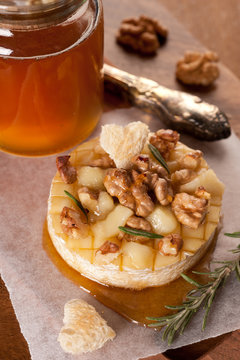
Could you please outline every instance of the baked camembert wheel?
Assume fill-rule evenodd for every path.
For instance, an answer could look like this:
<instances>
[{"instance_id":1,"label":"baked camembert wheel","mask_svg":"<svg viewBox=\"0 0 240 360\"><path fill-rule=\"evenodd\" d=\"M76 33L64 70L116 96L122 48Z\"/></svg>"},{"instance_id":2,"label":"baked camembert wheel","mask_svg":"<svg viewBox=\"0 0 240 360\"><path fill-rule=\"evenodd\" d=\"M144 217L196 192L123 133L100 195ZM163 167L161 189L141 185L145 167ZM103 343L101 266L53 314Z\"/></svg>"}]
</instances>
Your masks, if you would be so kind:
<instances>
[{"instance_id":1,"label":"baked camembert wheel","mask_svg":"<svg viewBox=\"0 0 240 360\"><path fill-rule=\"evenodd\" d=\"M68 156L57 157L58 172L53 179L48 204L48 229L54 246L63 259L72 267L86 277L104 284L127 288L138 289L165 284L179 277L181 273L193 267L206 252L212 242L219 220L224 185L219 181L213 170L209 168L200 151L194 150L179 142L179 134L175 131L162 129L150 134L148 126L140 122L133 122L124 128L117 125L103 125L101 136L81 145ZM132 234L130 230L135 231L137 235Z\"/></svg>"}]
</instances>

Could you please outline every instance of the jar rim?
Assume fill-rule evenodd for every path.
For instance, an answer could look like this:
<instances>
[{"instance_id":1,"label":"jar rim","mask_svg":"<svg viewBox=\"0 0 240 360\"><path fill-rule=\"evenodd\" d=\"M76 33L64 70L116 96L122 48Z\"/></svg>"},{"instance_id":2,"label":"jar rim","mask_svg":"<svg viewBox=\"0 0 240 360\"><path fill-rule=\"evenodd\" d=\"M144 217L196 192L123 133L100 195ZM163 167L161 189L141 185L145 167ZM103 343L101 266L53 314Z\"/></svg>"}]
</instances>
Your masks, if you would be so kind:
<instances>
[{"instance_id":1,"label":"jar rim","mask_svg":"<svg viewBox=\"0 0 240 360\"><path fill-rule=\"evenodd\" d=\"M94 20L91 25L83 35L83 36L71 45L64 49L59 51L48 54L40 55L25 56L21 57L8 55L0 55L0 58L7 58L13 60L28 60L35 59L39 60L42 59L46 59L46 58L60 55L72 49L77 46L88 38L95 29L100 21L100 17L102 13L102 8L101 1L99 0L92 0L95 5L95 9L94 14L95 12ZM86 7L85 9L82 9L84 14L88 6L89 0L85 0L83 5L87 6ZM71 15L67 20L67 21L73 17ZM34 30L36 29L31 29Z\"/></svg>"},{"instance_id":2,"label":"jar rim","mask_svg":"<svg viewBox=\"0 0 240 360\"><path fill-rule=\"evenodd\" d=\"M0 24L5 27L10 28L17 28L24 29L38 27L38 28L61 22L73 13L89 0L6 0L0 0Z\"/></svg>"}]
</instances>

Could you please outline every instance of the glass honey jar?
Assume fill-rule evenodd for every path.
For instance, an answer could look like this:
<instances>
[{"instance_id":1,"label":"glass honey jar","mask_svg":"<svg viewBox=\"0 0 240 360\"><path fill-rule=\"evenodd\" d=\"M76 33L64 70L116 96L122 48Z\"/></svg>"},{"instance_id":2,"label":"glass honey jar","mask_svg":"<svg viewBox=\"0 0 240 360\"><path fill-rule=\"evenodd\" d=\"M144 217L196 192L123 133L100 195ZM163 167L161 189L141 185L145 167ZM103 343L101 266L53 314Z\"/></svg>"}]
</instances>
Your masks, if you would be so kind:
<instances>
[{"instance_id":1,"label":"glass honey jar","mask_svg":"<svg viewBox=\"0 0 240 360\"><path fill-rule=\"evenodd\" d=\"M103 63L103 12L100 0L15 0L0 1L0 150L14 154L30 156L47 155L63 151L74 146L87 137L92 131L100 118L102 109Z\"/></svg>"}]
</instances>

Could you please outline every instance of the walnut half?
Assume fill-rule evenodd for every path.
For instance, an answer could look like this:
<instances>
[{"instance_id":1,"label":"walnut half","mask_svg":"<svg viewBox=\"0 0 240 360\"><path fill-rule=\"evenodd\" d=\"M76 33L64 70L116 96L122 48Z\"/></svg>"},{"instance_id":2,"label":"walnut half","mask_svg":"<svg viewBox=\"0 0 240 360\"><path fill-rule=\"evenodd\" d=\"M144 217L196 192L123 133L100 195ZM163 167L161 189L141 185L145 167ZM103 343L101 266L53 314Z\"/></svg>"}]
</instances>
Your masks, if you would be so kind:
<instances>
[{"instance_id":1,"label":"walnut half","mask_svg":"<svg viewBox=\"0 0 240 360\"><path fill-rule=\"evenodd\" d=\"M176 233L172 233L174 234L170 234L162 238L159 242L159 252L166 256L177 256L183 245L183 241L181 235L180 235Z\"/></svg>"},{"instance_id":2,"label":"walnut half","mask_svg":"<svg viewBox=\"0 0 240 360\"><path fill-rule=\"evenodd\" d=\"M170 155L171 153L174 149L179 139L179 135L177 132L170 129L160 129L150 137L150 143L156 147L159 151L165 160L169 160Z\"/></svg>"},{"instance_id":3,"label":"walnut half","mask_svg":"<svg viewBox=\"0 0 240 360\"><path fill-rule=\"evenodd\" d=\"M60 221L62 228L63 232L68 235L73 236L75 235L74 230L81 233L83 235L85 235L88 231L89 225L87 224L87 220L85 215L81 212L75 210L71 208L65 206L62 210L62 211L60 215Z\"/></svg>"},{"instance_id":4,"label":"walnut half","mask_svg":"<svg viewBox=\"0 0 240 360\"><path fill-rule=\"evenodd\" d=\"M162 42L166 39L168 32L166 28L161 25L158 21L143 15L138 18L130 18L123 20L120 27L116 38L118 43L125 47L137 52L147 55L156 53L157 50Z\"/></svg>"},{"instance_id":5,"label":"walnut half","mask_svg":"<svg viewBox=\"0 0 240 360\"><path fill-rule=\"evenodd\" d=\"M180 223L194 229L197 229L199 225L203 222L208 211L208 199L204 198L205 197L199 198L196 196L190 195L186 193L177 193L172 203L172 209L175 215Z\"/></svg>"},{"instance_id":6,"label":"walnut half","mask_svg":"<svg viewBox=\"0 0 240 360\"><path fill-rule=\"evenodd\" d=\"M139 174L136 170L132 170L132 176L136 182L138 178L144 178L144 182L148 187L151 191L152 189L155 194L157 199L161 205L165 206L169 204L172 200L172 196L173 194L172 189L170 185L170 182L167 177L168 175L167 171L160 165L154 164L151 160L148 155L141 154L133 157L131 160L134 169L136 169L143 174Z\"/></svg>"},{"instance_id":7,"label":"walnut half","mask_svg":"<svg viewBox=\"0 0 240 360\"><path fill-rule=\"evenodd\" d=\"M74 183L77 179L77 172L75 168L71 165L69 161L70 157L71 156L68 155L64 156L60 156L56 158L56 162L57 168L63 181L68 184L70 184Z\"/></svg>"},{"instance_id":8,"label":"walnut half","mask_svg":"<svg viewBox=\"0 0 240 360\"><path fill-rule=\"evenodd\" d=\"M219 69L216 63L218 61L218 57L216 53L209 51L203 53L191 51L185 52L184 58L180 59L177 64L176 69L176 76L178 80L185 84L192 85L197 85L208 86L214 82L219 76Z\"/></svg>"},{"instance_id":9,"label":"walnut half","mask_svg":"<svg viewBox=\"0 0 240 360\"><path fill-rule=\"evenodd\" d=\"M109 241L105 241L104 243L97 251L101 252L101 254L115 253L119 251L119 247L118 245L114 243Z\"/></svg>"},{"instance_id":10,"label":"walnut half","mask_svg":"<svg viewBox=\"0 0 240 360\"><path fill-rule=\"evenodd\" d=\"M112 196L116 196L121 204L131 209L139 216L146 217L152 212L154 208L154 204L147 192L148 188L145 182L146 175L136 173L137 177L133 180L129 174L125 169L109 169L104 179L104 185L108 193Z\"/></svg>"},{"instance_id":11,"label":"walnut half","mask_svg":"<svg viewBox=\"0 0 240 360\"><path fill-rule=\"evenodd\" d=\"M131 162L133 165L133 169L138 171L142 173L146 173L148 171L152 173L156 173L159 176L163 178L167 177L169 175L168 174L164 167L159 164L157 164L153 163L149 156L145 154L140 154L133 157L132 156Z\"/></svg>"}]
</instances>

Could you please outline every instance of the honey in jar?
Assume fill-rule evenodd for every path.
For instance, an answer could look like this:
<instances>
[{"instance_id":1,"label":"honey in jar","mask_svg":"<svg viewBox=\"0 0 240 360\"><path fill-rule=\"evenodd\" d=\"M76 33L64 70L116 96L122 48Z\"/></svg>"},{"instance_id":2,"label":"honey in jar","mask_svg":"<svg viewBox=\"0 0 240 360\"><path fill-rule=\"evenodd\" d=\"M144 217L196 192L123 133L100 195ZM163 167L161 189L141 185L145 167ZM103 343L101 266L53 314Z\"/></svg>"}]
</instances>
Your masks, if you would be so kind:
<instances>
[{"instance_id":1,"label":"honey in jar","mask_svg":"<svg viewBox=\"0 0 240 360\"><path fill-rule=\"evenodd\" d=\"M8 1L8 6L0 6L0 150L19 155L35 156L46 155L63 151L77 144L88 136L96 125L100 117L102 109L103 26L102 4L97 0L39 0L31 1L23 0L21 6L17 6L15 1Z\"/></svg>"}]
</instances>

